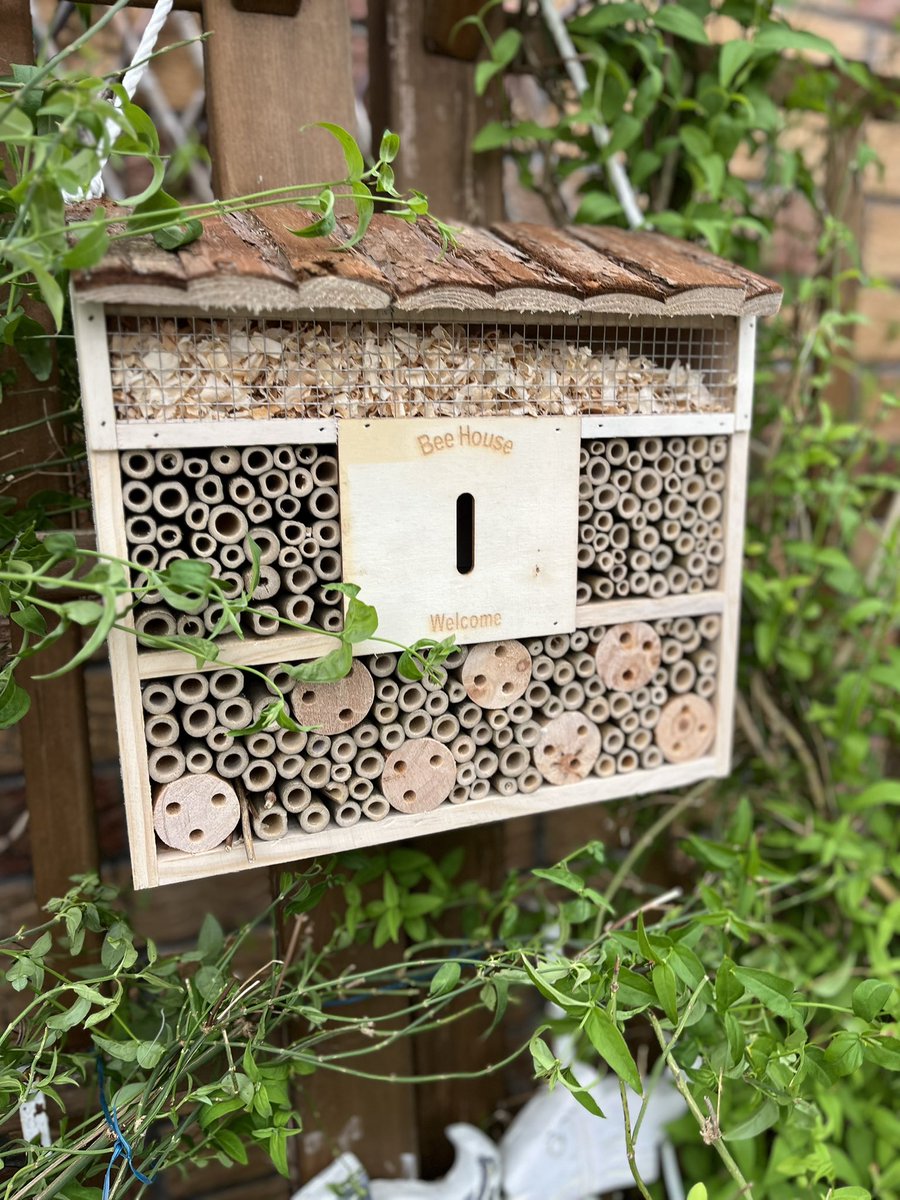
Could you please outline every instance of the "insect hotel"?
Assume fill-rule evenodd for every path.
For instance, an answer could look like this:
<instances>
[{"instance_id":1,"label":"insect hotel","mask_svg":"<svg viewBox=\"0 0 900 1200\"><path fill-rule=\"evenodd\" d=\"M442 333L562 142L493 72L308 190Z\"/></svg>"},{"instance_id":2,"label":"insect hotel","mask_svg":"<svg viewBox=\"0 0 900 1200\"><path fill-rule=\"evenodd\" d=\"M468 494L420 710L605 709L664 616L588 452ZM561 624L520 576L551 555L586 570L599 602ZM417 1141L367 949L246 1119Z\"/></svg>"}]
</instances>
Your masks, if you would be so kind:
<instances>
[{"instance_id":1,"label":"insect hotel","mask_svg":"<svg viewBox=\"0 0 900 1200\"><path fill-rule=\"evenodd\" d=\"M129 241L74 281L75 321L100 550L129 560L140 598L130 618L139 633L209 637L220 625L221 604L190 614L169 607L146 573L185 557L206 559L228 596L253 582L253 543L259 548L258 582L241 633L220 635L218 657L200 667L182 650L147 649L128 631L109 638L135 886L146 887L684 785L729 772L756 321L781 303L777 285L661 235L586 228L558 232L521 224L462 232L458 248L445 254L429 229L377 217L361 246L349 251L290 235L297 214L269 210L212 220L197 243L174 254ZM375 638L355 645L352 672L338 683L295 682L282 668L331 650L347 599L329 585L354 582L380 619ZM443 684L405 679L398 669L399 643L456 638ZM305 733L277 727L241 736L271 700L267 680L280 686Z\"/></svg>"}]
</instances>

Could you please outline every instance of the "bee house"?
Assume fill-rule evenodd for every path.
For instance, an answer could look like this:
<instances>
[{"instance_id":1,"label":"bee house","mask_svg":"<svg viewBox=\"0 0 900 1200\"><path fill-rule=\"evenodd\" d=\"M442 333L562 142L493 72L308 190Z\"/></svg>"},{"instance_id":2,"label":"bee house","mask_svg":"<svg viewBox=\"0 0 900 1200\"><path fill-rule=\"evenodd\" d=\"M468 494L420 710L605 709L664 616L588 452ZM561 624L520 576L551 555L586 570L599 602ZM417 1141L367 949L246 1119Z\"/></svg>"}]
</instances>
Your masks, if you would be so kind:
<instances>
[{"instance_id":1,"label":"bee house","mask_svg":"<svg viewBox=\"0 0 900 1200\"><path fill-rule=\"evenodd\" d=\"M261 552L258 584L239 636L221 635L216 658L202 666L180 649L145 649L129 631L112 631L110 646L131 854L136 887L229 872L683 785L729 772L756 321L781 303L777 284L660 235L578 227L564 232L512 224L460 233L459 247L444 253L430 229L376 216L363 243L352 250L291 236L297 213L267 210L211 220L198 242L173 254L141 241L123 243L72 285L99 549L129 561L140 596L127 620L146 635L210 637L222 606L192 614L170 607L147 574L182 557L207 559L228 595L252 582L251 538ZM296 683L280 668L332 650L335 640L293 625L341 630L346 598L329 585L352 581L380 616L375 638L354 645L353 671L338 683ZM443 686L399 674L397 643L456 637ZM277 727L242 736L268 702L267 679L282 687L303 733Z\"/></svg>"}]
</instances>

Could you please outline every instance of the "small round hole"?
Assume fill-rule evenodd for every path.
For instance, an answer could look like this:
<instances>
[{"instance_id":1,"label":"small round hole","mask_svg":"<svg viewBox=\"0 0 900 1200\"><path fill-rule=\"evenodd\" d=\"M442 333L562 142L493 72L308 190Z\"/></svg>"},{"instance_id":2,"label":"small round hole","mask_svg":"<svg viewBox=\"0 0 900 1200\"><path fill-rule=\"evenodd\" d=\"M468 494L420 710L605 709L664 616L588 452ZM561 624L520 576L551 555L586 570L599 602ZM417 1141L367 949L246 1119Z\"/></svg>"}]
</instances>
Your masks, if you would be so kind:
<instances>
[{"instance_id":1,"label":"small round hole","mask_svg":"<svg viewBox=\"0 0 900 1200\"><path fill-rule=\"evenodd\" d=\"M212 795L210 799L211 805L220 806L228 801L225 794L220 792L217 792Z\"/></svg>"},{"instance_id":2,"label":"small round hole","mask_svg":"<svg viewBox=\"0 0 900 1200\"><path fill-rule=\"evenodd\" d=\"M338 717L342 721L347 721L352 719L353 715L352 709L348 708L344 708L339 711Z\"/></svg>"},{"instance_id":3,"label":"small round hole","mask_svg":"<svg viewBox=\"0 0 900 1200\"><path fill-rule=\"evenodd\" d=\"M625 645L629 645L632 639L631 634L627 631L620 634L620 644Z\"/></svg>"},{"instance_id":4,"label":"small round hole","mask_svg":"<svg viewBox=\"0 0 900 1200\"><path fill-rule=\"evenodd\" d=\"M416 798L416 793L413 789L409 789L403 793L403 800L408 803L413 802Z\"/></svg>"},{"instance_id":5,"label":"small round hole","mask_svg":"<svg viewBox=\"0 0 900 1200\"><path fill-rule=\"evenodd\" d=\"M181 810L181 804L175 800L165 805L165 813L170 816L175 816L179 814Z\"/></svg>"},{"instance_id":6,"label":"small round hole","mask_svg":"<svg viewBox=\"0 0 900 1200\"><path fill-rule=\"evenodd\" d=\"M501 693L508 694L513 691L514 685L508 681L503 683L501 687Z\"/></svg>"},{"instance_id":7,"label":"small round hole","mask_svg":"<svg viewBox=\"0 0 900 1200\"><path fill-rule=\"evenodd\" d=\"M583 737L587 735L588 729L586 725L580 725L577 729L577 736Z\"/></svg>"},{"instance_id":8,"label":"small round hole","mask_svg":"<svg viewBox=\"0 0 900 1200\"><path fill-rule=\"evenodd\" d=\"M189 840L193 842L197 842L203 839L204 834L201 829L195 829L190 831L189 836Z\"/></svg>"},{"instance_id":9,"label":"small round hole","mask_svg":"<svg viewBox=\"0 0 900 1200\"><path fill-rule=\"evenodd\" d=\"M404 774L408 766L404 760L400 760L395 763L394 769L396 774Z\"/></svg>"},{"instance_id":10,"label":"small round hole","mask_svg":"<svg viewBox=\"0 0 900 1200\"><path fill-rule=\"evenodd\" d=\"M437 768L441 766L443 761L442 756L438 754L435 754L430 757L429 762L432 768Z\"/></svg>"},{"instance_id":11,"label":"small round hole","mask_svg":"<svg viewBox=\"0 0 900 1200\"><path fill-rule=\"evenodd\" d=\"M312 691L304 691L301 696L302 703L306 704L310 704L314 702L315 698L315 693Z\"/></svg>"},{"instance_id":12,"label":"small round hole","mask_svg":"<svg viewBox=\"0 0 900 1200\"><path fill-rule=\"evenodd\" d=\"M546 748L546 753L553 755L552 754L556 753L556 747L553 745L548 745Z\"/></svg>"},{"instance_id":13,"label":"small round hole","mask_svg":"<svg viewBox=\"0 0 900 1200\"><path fill-rule=\"evenodd\" d=\"M483 686L487 682L486 677L482 674L476 674L473 679L474 684L479 687Z\"/></svg>"},{"instance_id":14,"label":"small round hole","mask_svg":"<svg viewBox=\"0 0 900 1200\"><path fill-rule=\"evenodd\" d=\"M495 647L494 654L497 657L502 657L507 653L507 648L503 644L499 644Z\"/></svg>"}]
</instances>

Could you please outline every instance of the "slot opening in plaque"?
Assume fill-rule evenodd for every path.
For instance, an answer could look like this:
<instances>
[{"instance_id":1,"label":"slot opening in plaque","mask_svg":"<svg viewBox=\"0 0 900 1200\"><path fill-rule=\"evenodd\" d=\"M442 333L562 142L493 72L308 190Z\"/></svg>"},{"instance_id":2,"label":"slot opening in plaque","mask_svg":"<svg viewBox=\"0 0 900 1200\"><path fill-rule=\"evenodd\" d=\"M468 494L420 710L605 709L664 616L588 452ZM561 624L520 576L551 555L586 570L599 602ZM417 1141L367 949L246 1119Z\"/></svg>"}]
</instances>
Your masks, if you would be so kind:
<instances>
[{"instance_id":1,"label":"slot opening in plaque","mask_svg":"<svg viewBox=\"0 0 900 1200\"><path fill-rule=\"evenodd\" d=\"M475 505L474 496L470 493L466 492L459 495L456 502L456 562L458 574L466 575L471 573L475 564Z\"/></svg>"}]
</instances>

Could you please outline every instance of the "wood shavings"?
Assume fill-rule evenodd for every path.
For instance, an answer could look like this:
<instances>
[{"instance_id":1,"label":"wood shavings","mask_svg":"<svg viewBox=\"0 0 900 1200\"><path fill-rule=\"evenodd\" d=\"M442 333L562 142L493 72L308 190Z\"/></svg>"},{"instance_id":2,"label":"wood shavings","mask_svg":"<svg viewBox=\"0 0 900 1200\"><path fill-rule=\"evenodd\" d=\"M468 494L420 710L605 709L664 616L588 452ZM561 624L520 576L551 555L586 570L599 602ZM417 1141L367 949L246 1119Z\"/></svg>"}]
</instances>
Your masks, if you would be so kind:
<instances>
[{"instance_id":1,"label":"wood shavings","mask_svg":"<svg viewBox=\"0 0 900 1200\"><path fill-rule=\"evenodd\" d=\"M113 394L120 420L322 417L632 414L728 411L733 405L734 378L723 337L702 329L626 330L626 344L617 344L616 330L586 329L543 336L539 330L457 325L408 325L153 317L111 318L109 341ZM651 354L641 351L642 331Z\"/></svg>"}]
</instances>

